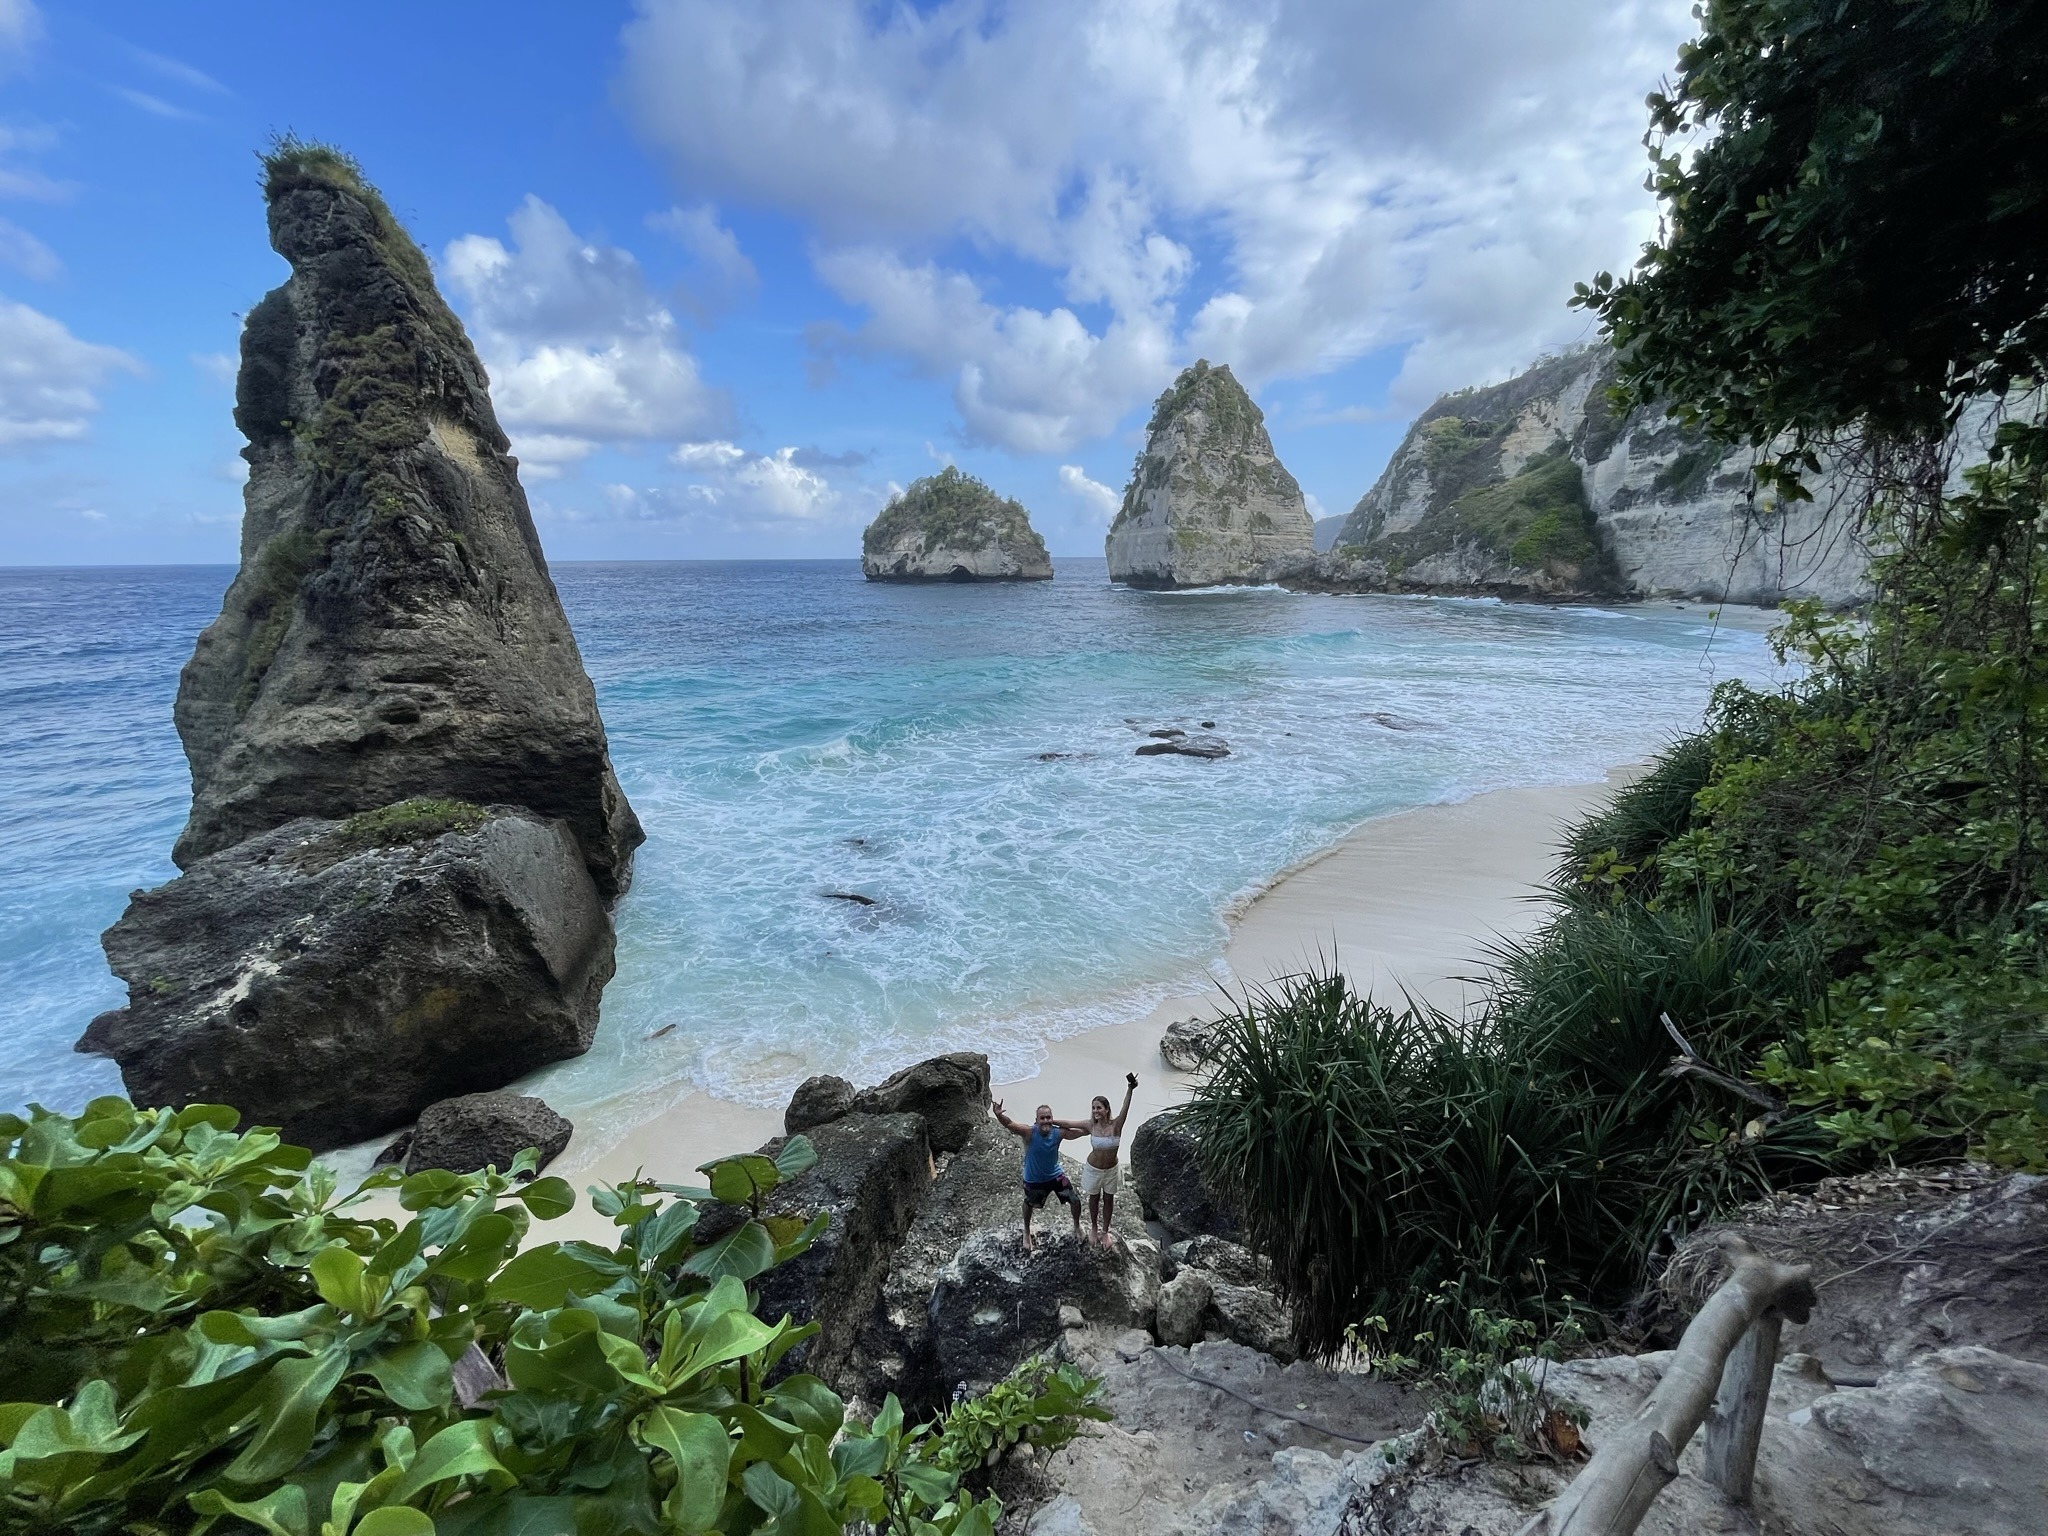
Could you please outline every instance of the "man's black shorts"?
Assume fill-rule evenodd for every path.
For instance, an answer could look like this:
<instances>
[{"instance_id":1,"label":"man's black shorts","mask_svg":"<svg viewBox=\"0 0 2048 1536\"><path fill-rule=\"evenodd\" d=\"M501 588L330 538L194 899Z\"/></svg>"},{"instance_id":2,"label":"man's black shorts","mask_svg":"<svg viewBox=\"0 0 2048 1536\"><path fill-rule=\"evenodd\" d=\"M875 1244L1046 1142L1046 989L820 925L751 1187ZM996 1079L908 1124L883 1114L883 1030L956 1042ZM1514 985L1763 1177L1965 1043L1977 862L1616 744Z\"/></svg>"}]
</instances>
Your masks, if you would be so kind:
<instances>
[{"instance_id":1,"label":"man's black shorts","mask_svg":"<svg viewBox=\"0 0 2048 1536\"><path fill-rule=\"evenodd\" d=\"M1049 1196L1056 1196L1065 1203L1078 1204L1079 1199L1067 1174L1062 1173L1049 1181L1023 1181L1024 1196L1034 1209L1041 1209Z\"/></svg>"}]
</instances>

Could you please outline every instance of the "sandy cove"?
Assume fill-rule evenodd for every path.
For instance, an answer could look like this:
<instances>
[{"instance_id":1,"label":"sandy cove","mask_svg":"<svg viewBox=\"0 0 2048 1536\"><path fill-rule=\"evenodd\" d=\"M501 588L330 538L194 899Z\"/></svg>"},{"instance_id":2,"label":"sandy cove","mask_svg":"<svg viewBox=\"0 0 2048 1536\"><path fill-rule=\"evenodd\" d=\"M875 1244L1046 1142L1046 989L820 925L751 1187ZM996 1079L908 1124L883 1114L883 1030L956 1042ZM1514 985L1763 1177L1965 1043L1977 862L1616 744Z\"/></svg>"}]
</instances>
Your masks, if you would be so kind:
<instances>
[{"instance_id":1,"label":"sandy cove","mask_svg":"<svg viewBox=\"0 0 2048 1536\"><path fill-rule=\"evenodd\" d=\"M1236 915L1224 955L1239 984L1255 984L1334 955L1354 985L1390 999L1407 992L1453 1011L1477 999L1486 946L1494 937L1529 933L1543 917L1537 890L1556 858L1563 827L1601 802L1637 770L1616 769L1601 783L1502 789L1457 803L1417 808L1368 821L1331 847L1283 873ZM1194 1079L1165 1067L1157 1050L1166 1026L1175 1020L1218 1010L1222 993L1214 990L1167 999L1145 1018L1049 1042L1037 1075L994 1088L1013 1116L1026 1118L1037 1103L1048 1100L1062 1116L1082 1117L1096 1092L1120 1096L1126 1071L1140 1075L1131 1125L1179 1102ZM550 1168L578 1188L646 1173L666 1181L692 1182L696 1166L719 1155L752 1148L781 1133L781 1113L727 1102L697 1093L606 1146L570 1147ZM603 1236L611 1229L580 1200L576 1212L547 1228L549 1236Z\"/></svg>"}]
</instances>

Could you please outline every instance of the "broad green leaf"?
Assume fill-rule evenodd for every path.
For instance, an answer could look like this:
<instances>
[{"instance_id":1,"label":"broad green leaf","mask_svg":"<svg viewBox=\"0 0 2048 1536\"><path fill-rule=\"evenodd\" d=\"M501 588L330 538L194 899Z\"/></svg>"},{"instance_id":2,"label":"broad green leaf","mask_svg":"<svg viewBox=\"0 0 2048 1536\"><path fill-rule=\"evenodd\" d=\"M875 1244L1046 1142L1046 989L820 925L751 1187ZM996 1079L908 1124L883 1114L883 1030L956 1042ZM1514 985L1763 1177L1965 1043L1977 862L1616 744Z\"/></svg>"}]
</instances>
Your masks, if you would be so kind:
<instances>
[{"instance_id":1,"label":"broad green leaf","mask_svg":"<svg viewBox=\"0 0 2048 1536\"><path fill-rule=\"evenodd\" d=\"M387 1280L409 1265L419 1255L423 1241L423 1223L416 1218L380 1247L368 1264L368 1272L375 1277Z\"/></svg>"},{"instance_id":2,"label":"broad green leaf","mask_svg":"<svg viewBox=\"0 0 2048 1536\"><path fill-rule=\"evenodd\" d=\"M536 1180L517 1191L516 1196L538 1220L552 1220L566 1214L574 1207L575 1197L571 1186L562 1178L550 1176Z\"/></svg>"},{"instance_id":3,"label":"broad green leaf","mask_svg":"<svg viewBox=\"0 0 2048 1536\"><path fill-rule=\"evenodd\" d=\"M340 1244L333 1244L316 1254L308 1267L321 1297L336 1309L367 1317L374 1310L365 1282L366 1264L360 1256Z\"/></svg>"},{"instance_id":4,"label":"broad green leaf","mask_svg":"<svg viewBox=\"0 0 2048 1536\"><path fill-rule=\"evenodd\" d=\"M518 1238L519 1230L511 1215L495 1211L478 1216L456 1240L446 1247L429 1262L428 1273L460 1281L477 1281L491 1276L503 1261L506 1248Z\"/></svg>"},{"instance_id":5,"label":"broad green leaf","mask_svg":"<svg viewBox=\"0 0 2048 1536\"><path fill-rule=\"evenodd\" d=\"M768 1402L781 1417L829 1443L844 1423L845 1411L842 1399L817 1377L799 1374L786 1378L768 1392Z\"/></svg>"},{"instance_id":6,"label":"broad green leaf","mask_svg":"<svg viewBox=\"0 0 2048 1536\"><path fill-rule=\"evenodd\" d=\"M726 1495L732 1444L726 1427L711 1414L685 1412L659 1404L642 1417L639 1427L642 1440L666 1453L677 1469L677 1484L663 1507L667 1518L687 1534L710 1530Z\"/></svg>"},{"instance_id":7,"label":"broad green leaf","mask_svg":"<svg viewBox=\"0 0 2048 1536\"><path fill-rule=\"evenodd\" d=\"M807 1136L800 1134L791 1137L775 1155L773 1161L782 1183L786 1183L796 1178L816 1164L818 1155L812 1142Z\"/></svg>"},{"instance_id":8,"label":"broad green leaf","mask_svg":"<svg viewBox=\"0 0 2048 1536\"><path fill-rule=\"evenodd\" d=\"M643 1264L660 1267L673 1263L683 1244L693 1233L698 1217L697 1207L691 1203L678 1201L665 1206L659 1213L632 1228L631 1241L634 1251Z\"/></svg>"},{"instance_id":9,"label":"broad green leaf","mask_svg":"<svg viewBox=\"0 0 2048 1536\"><path fill-rule=\"evenodd\" d=\"M746 1467L742 1477L743 1486L752 1502L772 1516L779 1517L796 1514L799 1504L798 1492L794 1485L763 1461Z\"/></svg>"},{"instance_id":10,"label":"broad green leaf","mask_svg":"<svg viewBox=\"0 0 2048 1536\"><path fill-rule=\"evenodd\" d=\"M387 1506L370 1511L353 1529L349 1536L435 1536L436 1528L434 1520L422 1511L404 1506Z\"/></svg>"},{"instance_id":11,"label":"broad green leaf","mask_svg":"<svg viewBox=\"0 0 2048 1536\"><path fill-rule=\"evenodd\" d=\"M719 1240L694 1252L682 1267L685 1272L711 1278L730 1276L743 1280L752 1279L773 1266L775 1258L774 1242L767 1230L756 1221L749 1220Z\"/></svg>"},{"instance_id":12,"label":"broad green leaf","mask_svg":"<svg viewBox=\"0 0 2048 1536\"><path fill-rule=\"evenodd\" d=\"M906 1461L898 1470L897 1475L902 1486L929 1507L936 1507L952 1497L957 1487L957 1477L922 1462Z\"/></svg>"},{"instance_id":13,"label":"broad green leaf","mask_svg":"<svg viewBox=\"0 0 2048 1536\"><path fill-rule=\"evenodd\" d=\"M405 1176L400 1185L400 1203L408 1212L448 1206L470 1192L473 1178L440 1169L431 1169Z\"/></svg>"},{"instance_id":14,"label":"broad green leaf","mask_svg":"<svg viewBox=\"0 0 2048 1536\"><path fill-rule=\"evenodd\" d=\"M398 1407L417 1412L447 1408L452 1397L453 1387L450 1362L439 1346L424 1339L398 1345L367 1358L360 1367L373 1376L382 1390Z\"/></svg>"},{"instance_id":15,"label":"broad green leaf","mask_svg":"<svg viewBox=\"0 0 2048 1536\"><path fill-rule=\"evenodd\" d=\"M555 1313L548 1321L548 1331L533 1330L539 1338L518 1337L504 1351L504 1369L511 1384L521 1390L578 1397L609 1395L619 1389L621 1380L606 1355L597 1319L590 1313L571 1309Z\"/></svg>"},{"instance_id":16,"label":"broad green leaf","mask_svg":"<svg viewBox=\"0 0 2048 1536\"><path fill-rule=\"evenodd\" d=\"M496 1457L489 1420L462 1420L441 1430L422 1445L401 1479L396 1483L389 1498L392 1503L404 1503L438 1483L465 1476L481 1476L507 1487L515 1480Z\"/></svg>"},{"instance_id":17,"label":"broad green leaf","mask_svg":"<svg viewBox=\"0 0 2048 1536\"><path fill-rule=\"evenodd\" d=\"M305 1489L287 1483L258 1499L245 1502L230 1499L216 1489L205 1489L189 1496L188 1502L198 1514L216 1517L226 1515L246 1521L273 1536L311 1536Z\"/></svg>"},{"instance_id":18,"label":"broad green leaf","mask_svg":"<svg viewBox=\"0 0 2048 1536\"><path fill-rule=\"evenodd\" d=\"M592 1253L580 1253L555 1242L531 1248L515 1256L491 1282L485 1293L487 1302L508 1302L533 1311L547 1311L562 1306L570 1294L589 1296L604 1291L625 1272L607 1255L601 1264Z\"/></svg>"},{"instance_id":19,"label":"broad green leaf","mask_svg":"<svg viewBox=\"0 0 2048 1536\"><path fill-rule=\"evenodd\" d=\"M317 1428L319 1411L347 1368L349 1356L345 1347L331 1346L318 1356L284 1358L274 1365L254 1394L259 1410L256 1435L224 1473L232 1481L251 1484L282 1476L294 1467L309 1448Z\"/></svg>"},{"instance_id":20,"label":"broad green leaf","mask_svg":"<svg viewBox=\"0 0 2048 1536\"><path fill-rule=\"evenodd\" d=\"M794 1218L766 1217L763 1221L775 1246L775 1263L779 1265L807 1251L829 1225L829 1213L820 1211L808 1221L799 1225Z\"/></svg>"}]
</instances>

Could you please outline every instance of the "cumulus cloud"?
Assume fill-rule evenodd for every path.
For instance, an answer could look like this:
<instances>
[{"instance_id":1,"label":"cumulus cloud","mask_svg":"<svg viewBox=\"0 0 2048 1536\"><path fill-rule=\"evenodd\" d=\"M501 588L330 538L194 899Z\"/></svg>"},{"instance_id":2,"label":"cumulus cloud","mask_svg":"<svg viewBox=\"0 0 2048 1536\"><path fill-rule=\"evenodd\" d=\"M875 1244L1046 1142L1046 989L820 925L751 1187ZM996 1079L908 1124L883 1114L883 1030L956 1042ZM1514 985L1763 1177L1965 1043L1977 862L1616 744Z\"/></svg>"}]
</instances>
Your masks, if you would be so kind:
<instances>
[{"instance_id":1,"label":"cumulus cloud","mask_svg":"<svg viewBox=\"0 0 2048 1536\"><path fill-rule=\"evenodd\" d=\"M765 454L752 454L725 440L684 444L672 453L673 462L696 477L682 490L685 497L708 508L716 508L734 525L757 525L763 523L819 523L833 520L842 509L842 495L819 469L799 460L804 451L791 445Z\"/></svg>"},{"instance_id":2,"label":"cumulus cloud","mask_svg":"<svg viewBox=\"0 0 2048 1536\"><path fill-rule=\"evenodd\" d=\"M1109 521L1119 509L1121 499L1118 493L1110 487L1090 478L1080 466L1062 463L1059 467L1059 478L1062 488L1084 503L1100 520Z\"/></svg>"},{"instance_id":3,"label":"cumulus cloud","mask_svg":"<svg viewBox=\"0 0 2048 1536\"><path fill-rule=\"evenodd\" d=\"M643 133L693 190L769 205L807 224L823 281L867 317L852 329L816 328L815 345L883 351L951 384L965 434L1019 452L1055 452L1108 431L1195 354L1230 363L1252 383L1326 372L1380 348L1405 349L1396 397L1409 406L1441 389L1501 374L1586 328L1562 303L1574 278L1628 261L1653 224L1641 180L1642 100L1692 28L1685 0L1462 0L1438 7L1356 0L1046 0L1028 7L983 0L879 8L853 0L645 0L626 32L622 92ZM1049 294L1010 295L1019 267L1044 274Z\"/></svg>"},{"instance_id":4,"label":"cumulus cloud","mask_svg":"<svg viewBox=\"0 0 2048 1536\"><path fill-rule=\"evenodd\" d=\"M20 451L39 444L83 438L99 405L97 390L110 374L144 372L140 362L122 350L77 339L62 323L26 305L0 298L0 453Z\"/></svg>"},{"instance_id":5,"label":"cumulus cloud","mask_svg":"<svg viewBox=\"0 0 2048 1536\"><path fill-rule=\"evenodd\" d=\"M700 318L711 318L751 295L759 288L759 275L732 232L719 222L715 206L703 204L688 208L677 207L649 217L648 225L671 236L692 258L693 270L679 290L684 300Z\"/></svg>"},{"instance_id":6,"label":"cumulus cloud","mask_svg":"<svg viewBox=\"0 0 2048 1536\"><path fill-rule=\"evenodd\" d=\"M441 263L450 285L462 300L479 351L491 375L495 405L528 472L542 478L606 444L701 438L726 429L731 410L724 395L703 382L694 358L682 347L674 316L649 291L644 274L631 252L577 236L554 207L530 195L508 221L512 243L471 233L448 244Z\"/></svg>"},{"instance_id":7,"label":"cumulus cloud","mask_svg":"<svg viewBox=\"0 0 2048 1536\"><path fill-rule=\"evenodd\" d=\"M62 273L62 263L48 246L32 234L7 220L0 218L0 262L36 281L47 281Z\"/></svg>"}]
</instances>

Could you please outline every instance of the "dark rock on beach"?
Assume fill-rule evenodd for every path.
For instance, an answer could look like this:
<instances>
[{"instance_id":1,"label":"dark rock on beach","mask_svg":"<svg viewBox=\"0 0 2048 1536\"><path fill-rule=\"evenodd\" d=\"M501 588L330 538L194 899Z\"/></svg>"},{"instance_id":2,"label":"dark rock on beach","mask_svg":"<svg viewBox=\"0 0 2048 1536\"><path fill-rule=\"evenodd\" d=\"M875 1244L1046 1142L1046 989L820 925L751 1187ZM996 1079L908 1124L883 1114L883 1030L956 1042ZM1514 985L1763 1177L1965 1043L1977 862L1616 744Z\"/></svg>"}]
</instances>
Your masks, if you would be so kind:
<instances>
[{"instance_id":1,"label":"dark rock on beach","mask_svg":"<svg viewBox=\"0 0 2048 1536\"><path fill-rule=\"evenodd\" d=\"M240 570L182 674L174 714L193 775L192 811L173 853L185 876L136 899L103 941L113 968L130 986L129 1006L94 1020L79 1048L116 1057L131 1095L144 1104L220 1100L319 1149L377 1134L450 1095L494 1088L588 1046L614 949L607 907L625 888L641 830L614 777L595 697L555 591L479 362L420 251L351 162L327 150L288 142L266 161L270 238L293 272L247 315L235 412L249 462Z\"/></svg>"},{"instance_id":2,"label":"dark rock on beach","mask_svg":"<svg viewBox=\"0 0 2048 1536\"><path fill-rule=\"evenodd\" d=\"M355 847L347 822L300 820L202 859L170 885L137 894L103 941L113 970L129 985L130 1003L91 1022L80 1048L116 1057L132 1096L151 1104L225 1103L317 1150L357 1141L412 1121L435 1100L500 1086L515 1072L582 1053L595 1031L600 991L613 972L613 931L574 838L562 823L495 808L419 842Z\"/></svg>"},{"instance_id":3,"label":"dark rock on beach","mask_svg":"<svg viewBox=\"0 0 2048 1536\"><path fill-rule=\"evenodd\" d=\"M990 1070L987 1057L981 1053L959 1052L926 1060L899 1071L881 1084L861 1091L852 1102L854 1111L881 1115L915 1113L922 1116L933 1152L957 1152L989 1118Z\"/></svg>"},{"instance_id":4,"label":"dark rock on beach","mask_svg":"<svg viewBox=\"0 0 2048 1536\"><path fill-rule=\"evenodd\" d=\"M1168 1067L1185 1072L1197 1071L1211 1059L1217 1049L1222 1033L1227 1026L1225 1021L1213 1018L1191 1017L1168 1025L1162 1037L1160 1051L1162 1059Z\"/></svg>"},{"instance_id":5,"label":"dark rock on beach","mask_svg":"<svg viewBox=\"0 0 2048 1536\"><path fill-rule=\"evenodd\" d=\"M784 1126L786 1134L795 1135L838 1119L851 1112L857 1090L851 1082L841 1077L827 1074L814 1076L804 1081L793 1095L785 1111Z\"/></svg>"},{"instance_id":6,"label":"dark rock on beach","mask_svg":"<svg viewBox=\"0 0 2048 1536\"><path fill-rule=\"evenodd\" d=\"M574 1125L539 1098L495 1090L439 1101L422 1112L403 1165L408 1173L434 1168L469 1174L492 1166L503 1173L522 1150L533 1148L538 1152L537 1172L566 1150Z\"/></svg>"},{"instance_id":7,"label":"dark rock on beach","mask_svg":"<svg viewBox=\"0 0 2048 1536\"><path fill-rule=\"evenodd\" d=\"M1236 1240L1241 1234L1241 1222L1227 1201L1209 1186L1200 1173L1197 1139L1177 1125L1177 1117L1167 1113L1141 1123L1130 1141L1130 1167L1132 1182L1148 1219L1158 1221L1175 1241L1206 1234Z\"/></svg>"}]
</instances>

